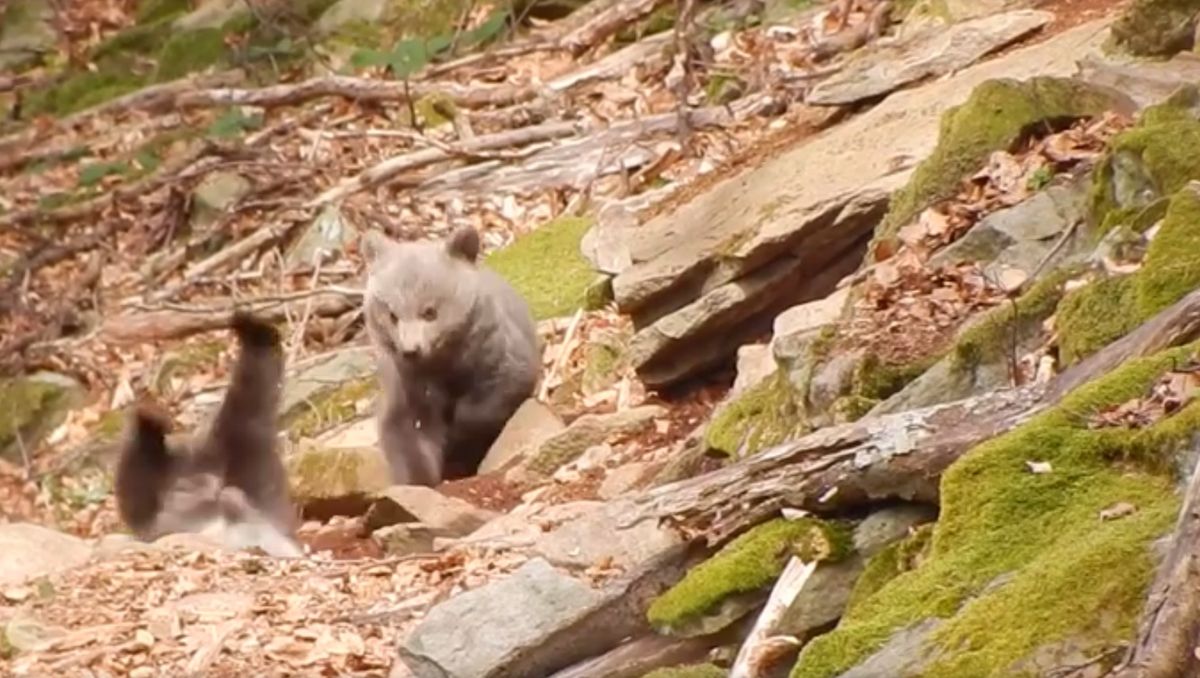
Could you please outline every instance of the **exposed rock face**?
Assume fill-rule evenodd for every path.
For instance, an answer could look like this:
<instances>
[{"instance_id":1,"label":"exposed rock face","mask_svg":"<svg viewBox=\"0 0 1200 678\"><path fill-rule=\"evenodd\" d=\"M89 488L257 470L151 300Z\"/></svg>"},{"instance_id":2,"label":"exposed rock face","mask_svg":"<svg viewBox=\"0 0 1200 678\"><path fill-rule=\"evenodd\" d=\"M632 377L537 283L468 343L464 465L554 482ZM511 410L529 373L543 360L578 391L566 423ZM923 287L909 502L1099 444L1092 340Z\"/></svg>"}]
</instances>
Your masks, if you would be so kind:
<instances>
[{"instance_id":1,"label":"exposed rock face","mask_svg":"<svg viewBox=\"0 0 1200 678\"><path fill-rule=\"evenodd\" d=\"M446 496L431 488L419 486L392 486L380 492L378 498L367 514L368 528L398 523L418 522L435 530L440 536L466 536L495 517L494 513L476 507L460 499Z\"/></svg>"},{"instance_id":2,"label":"exposed rock face","mask_svg":"<svg viewBox=\"0 0 1200 678\"><path fill-rule=\"evenodd\" d=\"M56 573L84 563L90 556L92 549L88 543L76 537L36 525L25 523L0 524L0 586L20 584L32 578Z\"/></svg>"},{"instance_id":3,"label":"exposed rock face","mask_svg":"<svg viewBox=\"0 0 1200 678\"><path fill-rule=\"evenodd\" d=\"M1095 50L1103 39L1103 22L1093 22L1067 31L1050 40L972 67L917 91L896 93L872 110L760 165L723 181L674 212L657 217L631 233L629 245L633 265L613 278L614 294L620 309L632 315L638 328L629 355L644 380L653 387L676 382L730 358L739 346L767 328L772 318L786 307L828 295L840 278L858 266L866 243L886 207L889 193L907 181L914 161L926 156L936 143L941 113L964 100L978 83L995 77L1024 78L1036 75L1070 75L1077 59Z\"/></svg>"},{"instance_id":4,"label":"exposed rock face","mask_svg":"<svg viewBox=\"0 0 1200 678\"><path fill-rule=\"evenodd\" d=\"M844 69L818 84L806 98L807 103L819 105L842 105L882 95L927 77L935 77L961 69L975 62L988 53L1020 38L1052 21L1054 16L1050 11L1020 10L955 23L945 26L931 25L904 35L898 42L873 45L851 59Z\"/></svg>"},{"instance_id":5,"label":"exposed rock face","mask_svg":"<svg viewBox=\"0 0 1200 678\"><path fill-rule=\"evenodd\" d=\"M554 564L567 567L584 568L610 562L623 568L635 566L654 557L680 543L680 538L674 532L651 521L644 521L622 529L619 510L614 510L616 505L606 505L561 526L540 540L534 548L535 552Z\"/></svg>"}]
</instances>

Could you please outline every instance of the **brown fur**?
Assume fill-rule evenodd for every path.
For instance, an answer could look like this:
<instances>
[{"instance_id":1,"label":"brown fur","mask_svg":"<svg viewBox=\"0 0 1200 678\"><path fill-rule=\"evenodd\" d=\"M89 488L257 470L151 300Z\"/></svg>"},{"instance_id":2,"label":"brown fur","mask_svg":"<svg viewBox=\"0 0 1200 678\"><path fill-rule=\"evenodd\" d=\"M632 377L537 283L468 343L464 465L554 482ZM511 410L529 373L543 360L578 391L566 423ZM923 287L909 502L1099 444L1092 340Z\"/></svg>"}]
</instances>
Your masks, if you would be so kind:
<instances>
[{"instance_id":1,"label":"brown fur","mask_svg":"<svg viewBox=\"0 0 1200 678\"><path fill-rule=\"evenodd\" d=\"M363 245L370 267L364 304L367 328L378 355L384 402L379 418L381 443L397 483L434 485L441 481L473 475L496 437L520 404L532 395L540 374L540 353L533 318L527 304L505 280L477 262L480 247L478 234L472 228L460 228L444 241L395 242L377 233L366 234Z\"/></svg>"},{"instance_id":2,"label":"brown fur","mask_svg":"<svg viewBox=\"0 0 1200 678\"><path fill-rule=\"evenodd\" d=\"M236 526L233 546L262 545L267 551L294 551L281 543L293 539L296 518L288 495L286 474L276 449L277 417L284 360L277 330L245 313L235 313L231 323L241 349L226 395L207 433L183 444L172 445L165 436L171 427L168 414L149 404L135 408L116 474L116 499L121 518L139 539L150 541L169 533L206 531L220 521L228 534Z\"/></svg>"}]
</instances>

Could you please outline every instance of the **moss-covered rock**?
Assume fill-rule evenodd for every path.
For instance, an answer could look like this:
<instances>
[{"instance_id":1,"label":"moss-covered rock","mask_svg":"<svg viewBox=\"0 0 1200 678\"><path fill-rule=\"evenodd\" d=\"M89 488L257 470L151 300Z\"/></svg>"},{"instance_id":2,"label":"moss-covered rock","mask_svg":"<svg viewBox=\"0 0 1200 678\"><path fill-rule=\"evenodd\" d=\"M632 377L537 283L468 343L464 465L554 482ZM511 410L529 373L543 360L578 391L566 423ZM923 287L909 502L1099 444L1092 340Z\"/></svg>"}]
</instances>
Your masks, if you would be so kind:
<instances>
[{"instance_id":1,"label":"moss-covered rock","mask_svg":"<svg viewBox=\"0 0 1200 678\"><path fill-rule=\"evenodd\" d=\"M801 400L786 373L779 369L771 376L746 390L731 401L724 404L710 422L705 431L705 442L708 448L733 457L748 456L797 436L805 430L806 424Z\"/></svg>"},{"instance_id":2,"label":"moss-covered rock","mask_svg":"<svg viewBox=\"0 0 1200 678\"><path fill-rule=\"evenodd\" d=\"M1173 478L1162 470L1200 427L1200 402L1195 402L1151 428L1139 431L1088 428L1090 414L1141 395L1162 373L1200 347L1196 344L1133 361L1071 394L1061 404L1011 432L975 447L946 471L941 484L941 515L934 529L927 558L914 569L897 574L872 593L859 596L836 630L813 641L803 652L792 674L794 678L834 677L861 661L900 629L931 618L943 619L928 639L930 661L922 677L999 676L1044 645L1068 640L1085 643L1093 656L1112 649L1131 635L1152 571L1151 543L1171 528L1178 505ZM1129 502L1138 510L1118 520L1101 521L1100 512L1118 502ZM1024 463L1032 459L1050 463L1051 473L1031 474Z\"/></svg>"},{"instance_id":3,"label":"moss-covered rock","mask_svg":"<svg viewBox=\"0 0 1200 678\"><path fill-rule=\"evenodd\" d=\"M291 494L298 503L310 503L315 501L354 498L367 499L391 485L391 475L386 459L377 448L327 448L314 445L303 445L287 458L286 465Z\"/></svg>"},{"instance_id":4,"label":"moss-covered rock","mask_svg":"<svg viewBox=\"0 0 1200 678\"><path fill-rule=\"evenodd\" d=\"M1141 267L1131 275L1105 279L1074 291L1064 298L1058 312L1058 326L1060 334L1060 353L1065 364L1073 363L1121 337L1200 286L1200 183L1186 186L1172 196L1157 234L1150 243Z\"/></svg>"},{"instance_id":5,"label":"moss-covered rock","mask_svg":"<svg viewBox=\"0 0 1200 678\"><path fill-rule=\"evenodd\" d=\"M295 409L284 414L283 424L292 440L311 437L350 420L359 414L360 404L374 396L379 388L377 379L372 376L353 380L332 389L321 392Z\"/></svg>"},{"instance_id":6,"label":"moss-covered rock","mask_svg":"<svg viewBox=\"0 0 1200 678\"><path fill-rule=\"evenodd\" d=\"M917 528L913 534L902 541L889 545L870 559L856 582L847 605L847 611L851 611L864 601L870 598L886 584L902 574L916 569L928 554L934 524L930 523Z\"/></svg>"},{"instance_id":7,"label":"moss-covered rock","mask_svg":"<svg viewBox=\"0 0 1200 678\"><path fill-rule=\"evenodd\" d=\"M1130 275L1102 279L1086 286L1072 291L1063 298L1057 310L1056 325L1060 329L1059 348L1059 357L1064 366L1073 364L1137 327L1141 323L1131 311L1133 304L1134 290L1133 279Z\"/></svg>"},{"instance_id":8,"label":"moss-covered rock","mask_svg":"<svg viewBox=\"0 0 1200 678\"><path fill-rule=\"evenodd\" d=\"M777 578L792 554L806 561L836 561L845 556L850 547L850 533L844 526L810 519L795 520L777 519L754 528L733 540L708 560L689 571L681 581L654 600L647 611L647 619L659 632L668 633L678 631L717 609L727 598L760 592Z\"/></svg>"},{"instance_id":9,"label":"moss-covered rock","mask_svg":"<svg viewBox=\"0 0 1200 678\"><path fill-rule=\"evenodd\" d=\"M1053 314L1063 297L1065 282L1082 271L1080 267L1072 266L1060 269L1044 277L1012 303L1005 303L991 310L964 330L956 340L952 355L953 367L958 372L973 370L981 365L1010 360L1014 337L1018 346L1031 334L1040 332L1043 322Z\"/></svg>"},{"instance_id":10,"label":"moss-covered rock","mask_svg":"<svg viewBox=\"0 0 1200 678\"><path fill-rule=\"evenodd\" d=\"M729 672L711 663L680 666L658 669L645 674L642 678L725 678Z\"/></svg>"},{"instance_id":11,"label":"moss-covered rock","mask_svg":"<svg viewBox=\"0 0 1200 678\"><path fill-rule=\"evenodd\" d=\"M563 217L542 225L531 232L519 237L510 245L494 252L486 258L486 264L512 284L528 302L536 318L543 319L568 315L583 305L587 289L596 274L580 251L580 240L593 222L588 218Z\"/></svg>"},{"instance_id":12,"label":"moss-covered rock","mask_svg":"<svg viewBox=\"0 0 1200 678\"><path fill-rule=\"evenodd\" d=\"M41 373L26 377L0 380L0 457L20 460L23 454L31 454L44 436L62 421L79 392L78 385L68 378L49 373Z\"/></svg>"},{"instance_id":13,"label":"moss-covered rock","mask_svg":"<svg viewBox=\"0 0 1200 678\"><path fill-rule=\"evenodd\" d=\"M938 143L931 155L919 164L907 185L894 194L879 235L888 236L915 217L925 207L939 200L951 197L964 177L976 171L993 151L1009 148L1035 125L1044 122L1058 123L1066 120L1096 115L1117 105L1112 94L1071 79L1041 77L1022 82L1005 79L987 81L976 87L966 102L945 112L941 120Z\"/></svg>"},{"instance_id":14,"label":"moss-covered rock","mask_svg":"<svg viewBox=\"0 0 1200 678\"><path fill-rule=\"evenodd\" d=\"M1132 54L1140 56L1167 56L1191 48L1197 12L1200 12L1200 0L1134 0L1111 26L1111 40L1114 45Z\"/></svg>"},{"instance_id":15,"label":"moss-covered rock","mask_svg":"<svg viewBox=\"0 0 1200 678\"><path fill-rule=\"evenodd\" d=\"M158 54L155 79L159 81L169 81L223 62L227 55L224 30L217 28L203 28L194 30L175 33L165 43Z\"/></svg>"}]
</instances>

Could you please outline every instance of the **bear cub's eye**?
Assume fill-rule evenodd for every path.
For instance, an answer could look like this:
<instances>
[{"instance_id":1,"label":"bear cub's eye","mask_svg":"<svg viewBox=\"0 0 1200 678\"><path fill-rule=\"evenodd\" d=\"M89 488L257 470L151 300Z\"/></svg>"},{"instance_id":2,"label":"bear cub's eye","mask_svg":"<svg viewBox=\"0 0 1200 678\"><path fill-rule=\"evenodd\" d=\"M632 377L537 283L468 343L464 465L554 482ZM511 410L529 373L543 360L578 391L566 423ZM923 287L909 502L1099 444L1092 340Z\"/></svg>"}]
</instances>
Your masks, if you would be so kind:
<instances>
[{"instance_id":1,"label":"bear cub's eye","mask_svg":"<svg viewBox=\"0 0 1200 678\"><path fill-rule=\"evenodd\" d=\"M422 320L429 321L434 321L437 317L437 308L433 306L428 306L421 310L420 316Z\"/></svg>"}]
</instances>

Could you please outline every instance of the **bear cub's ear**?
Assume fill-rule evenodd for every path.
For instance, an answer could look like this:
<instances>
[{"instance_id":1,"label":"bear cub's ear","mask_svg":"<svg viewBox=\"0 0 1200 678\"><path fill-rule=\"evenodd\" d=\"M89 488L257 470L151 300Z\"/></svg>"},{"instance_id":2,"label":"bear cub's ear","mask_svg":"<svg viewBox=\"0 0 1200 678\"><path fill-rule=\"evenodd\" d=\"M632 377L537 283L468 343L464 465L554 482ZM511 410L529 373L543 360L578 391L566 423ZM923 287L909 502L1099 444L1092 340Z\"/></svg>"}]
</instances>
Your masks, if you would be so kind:
<instances>
[{"instance_id":1,"label":"bear cub's ear","mask_svg":"<svg viewBox=\"0 0 1200 678\"><path fill-rule=\"evenodd\" d=\"M470 226L463 226L456 229L446 240L446 248L450 255L464 260L472 264L476 262L480 248L480 239L476 230Z\"/></svg>"},{"instance_id":2,"label":"bear cub's ear","mask_svg":"<svg viewBox=\"0 0 1200 678\"><path fill-rule=\"evenodd\" d=\"M393 245L393 241L380 231L374 230L368 230L361 236L358 244L359 250L368 264L374 264L382 255L385 251Z\"/></svg>"}]
</instances>

